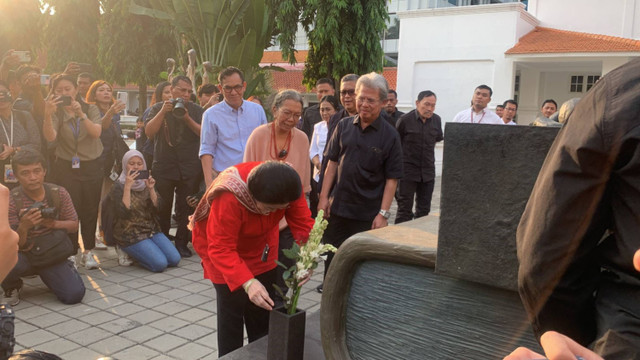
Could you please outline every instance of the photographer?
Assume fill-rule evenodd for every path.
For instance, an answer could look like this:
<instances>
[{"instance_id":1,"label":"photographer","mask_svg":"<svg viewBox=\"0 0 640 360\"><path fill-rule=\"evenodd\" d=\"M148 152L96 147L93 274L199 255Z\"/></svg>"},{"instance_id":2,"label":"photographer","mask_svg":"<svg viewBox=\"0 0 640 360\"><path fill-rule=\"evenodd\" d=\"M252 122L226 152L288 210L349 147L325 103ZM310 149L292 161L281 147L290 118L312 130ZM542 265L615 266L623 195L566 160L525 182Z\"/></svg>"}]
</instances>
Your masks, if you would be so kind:
<instances>
[{"instance_id":1,"label":"photographer","mask_svg":"<svg viewBox=\"0 0 640 360\"><path fill-rule=\"evenodd\" d=\"M159 220L162 231L165 235L169 236L171 212L175 191L176 197L175 211L178 227L175 239L175 245L182 257L188 257L192 255L187 245L192 236L187 228L190 210L187 204L186 197L197 192L202 178L202 170L198 155L200 143L200 127L203 111L202 107L190 101L190 96L193 92L193 88L190 78L183 76L176 76L171 82L171 93L172 99L153 105L145 122L145 133L150 138L155 137L155 145L152 171L157 180L156 188L163 201L159 210Z\"/></svg>"},{"instance_id":2,"label":"photographer","mask_svg":"<svg viewBox=\"0 0 640 360\"><path fill-rule=\"evenodd\" d=\"M13 99L9 93L9 89L6 83L0 80L0 168L3 172L0 178L0 183L10 188L15 187L17 183L12 171L10 162L12 156L22 149L30 148L35 151L40 151L40 137L35 123L30 113L25 111L13 110L12 105Z\"/></svg>"},{"instance_id":3,"label":"photographer","mask_svg":"<svg viewBox=\"0 0 640 360\"><path fill-rule=\"evenodd\" d=\"M95 235L102 183L103 165L102 155L103 147L100 137L102 132L100 111L96 106L87 104L80 98L75 78L67 74L60 74L51 77L51 92L46 101L43 128L44 135L48 141L55 144L55 160L52 166L53 177L56 183L61 185L69 191L82 225L82 237L84 249L81 259L81 265L88 269L98 269L98 264L91 250L95 248ZM77 239L74 245L78 248Z\"/></svg>"},{"instance_id":4,"label":"photographer","mask_svg":"<svg viewBox=\"0 0 640 360\"><path fill-rule=\"evenodd\" d=\"M39 153L29 150L24 150L15 155L12 161L12 165L20 186L11 191L8 214L10 227L17 231L19 238L19 247L18 262L1 284L4 291L3 302L14 306L20 302L19 293L22 287L22 276L37 274L62 303L73 304L80 302L84 296L85 288L82 279L71 262L67 260L69 253L59 249L72 251L73 247L67 235L78 231L78 218L69 194L63 187L43 182L45 175L44 160ZM47 244L60 246L51 246L39 254L39 247L45 248Z\"/></svg>"}]
</instances>

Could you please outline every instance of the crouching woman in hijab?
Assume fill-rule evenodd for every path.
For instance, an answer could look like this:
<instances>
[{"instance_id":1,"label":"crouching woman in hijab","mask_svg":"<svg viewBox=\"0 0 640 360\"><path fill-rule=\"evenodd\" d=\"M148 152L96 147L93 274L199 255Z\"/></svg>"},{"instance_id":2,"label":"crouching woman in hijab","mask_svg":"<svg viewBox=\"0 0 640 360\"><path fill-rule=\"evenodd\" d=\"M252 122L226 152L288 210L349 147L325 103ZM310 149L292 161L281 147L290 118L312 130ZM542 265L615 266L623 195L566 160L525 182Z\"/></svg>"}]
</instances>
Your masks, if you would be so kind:
<instances>
[{"instance_id":1,"label":"crouching woman in hijab","mask_svg":"<svg viewBox=\"0 0 640 360\"><path fill-rule=\"evenodd\" d=\"M243 326L246 325L249 342L255 341L268 333L269 312L273 306L274 289L272 284L276 283L276 262L278 254L279 221L284 216L296 241L300 244L306 242L314 222L310 215L299 176L293 168L283 163L269 161L242 163L224 170L212 183L198 205L191 221L194 248L201 258L205 277L213 282L216 294L219 357L243 346Z\"/></svg>"},{"instance_id":2,"label":"crouching woman in hijab","mask_svg":"<svg viewBox=\"0 0 640 360\"><path fill-rule=\"evenodd\" d=\"M151 271L156 272L161 272L169 266L177 266L181 258L179 253L170 241L161 231L157 217L157 213L161 199L155 189L155 180L148 174L143 154L136 150L130 150L122 158L123 170L118 180L113 185L109 194L114 208L115 219L114 224L113 237L119 247L141 265ZM146 172L145 177L139 175Z\"/></svg>"}]
</instances>

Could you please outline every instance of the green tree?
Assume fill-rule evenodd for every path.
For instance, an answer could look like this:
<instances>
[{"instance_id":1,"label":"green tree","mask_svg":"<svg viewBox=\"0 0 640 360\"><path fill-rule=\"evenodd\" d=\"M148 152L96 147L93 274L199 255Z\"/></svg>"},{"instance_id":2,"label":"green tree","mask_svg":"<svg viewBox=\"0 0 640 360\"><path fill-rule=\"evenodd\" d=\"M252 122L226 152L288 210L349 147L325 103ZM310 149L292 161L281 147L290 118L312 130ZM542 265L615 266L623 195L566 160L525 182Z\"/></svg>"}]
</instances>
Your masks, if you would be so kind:
<instances>
[{"instance_id":1,"label":"green tree","mask_svg":"<svg viewBox=\"0 0 640 360\"><path fill-rule=\"evenodd\" d=\"M44 16L41 10L41 5L39 0L4 0L0 2L0 40L0 55L5 53L8 49L23 50L28 50L32 52L32 57L36 56L41 47L44 22Z\"/></svg>"},{"instance_id":2,"label":"green tree","mask_svg":"<svg viewBox=\"0 0 640 360\"><path fill-rule=\"evenodd\" d=\"M177 0L148 0L146 5L140 0L134 0L130 9L134 14L151 16L163 20L178 33L191 48L195 49L199 65L208 60L215 70L211 77L215 78L221 69L228 66L236 66L244 71L248 84L245 97L256 93L256 89L266 86L266 69L258 67L264 50L269 45L274 34L275 22L275 15L268 2L251 0L230 0L222 1L200 0L185 1Z\"/></svg>"},{"instance_id":3,"label":"green tree","mask_svg":"<svg viewBox=\"0 0 640 360\"><path fill-rule=\"evenodd\" d=\"M174 56L178 52L176 38L171 33L170 28L162 21L151 17L132 14L129 10L132 0L104 0L102 4L103 8L103 14L101 18L100 35L98 55L98 62L104 72L105 78L123 85L134 82L139 88L139 105L142 112L147 106L147 85L153 86L161 80L160 73L166 69L166 58Z\"/></svg>"},{"instance_id":4,"label":"green tree","mask_svg":"<svg viewBox=\"0 0 640 360\"><path fill-rule=\"evenodd\" d=\"M48 19L45 32L45 46L47 50L47 70L51 73L63 71L67 63L71 61L94 64L94 72L98 72L96 61L98 50L98 42L99 36L98 27L100 19L100 2L96 0L47 0L49 6L53 13Z\"/></svg>"},{"instance_id":5,"label":"green tree","mask_svg":"<svg viewBox=\"0 0 640 360\"><path fill-rule=\"evenodd\" d=\"M298 23L302 24L309 40L309 51L305 65L303 83L309 88L313 87L317 79L324 77L337 79L348 73L364 74L373 71L382 71L383 52L380 43L380 36L385 29L388 17L385 0L284 0L277 2L277 12L281 14L276 20L279 33L278 38L284 57L291 63L295 63L295 35Z\"/></svg>"}]
</instances>

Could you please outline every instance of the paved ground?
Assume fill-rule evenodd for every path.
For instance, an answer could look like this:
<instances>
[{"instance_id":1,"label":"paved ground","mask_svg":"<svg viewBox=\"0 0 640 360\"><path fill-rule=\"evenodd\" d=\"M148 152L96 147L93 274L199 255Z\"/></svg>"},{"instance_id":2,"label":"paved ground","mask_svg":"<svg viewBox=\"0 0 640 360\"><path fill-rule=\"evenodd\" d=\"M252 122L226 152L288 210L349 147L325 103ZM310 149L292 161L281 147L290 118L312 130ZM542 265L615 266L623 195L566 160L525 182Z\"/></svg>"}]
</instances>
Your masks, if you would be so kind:
<instances>
[{"instance_id":1,"label":"paved ground","mask_svg":"<svg viewBox=\"0 0 640 360\"><path fill-rule=\"evenodd\" d=\"M107 355L119 360L140 359L211 359L217 357L215 293L210 281L202 279L202 269L197 256L182 260L178 267L169 269L162 273L154 274L137 266L123 267L117 265L117 257L113 249L95 252L102 267L97 270L81 270L87 291L82 303L70 306L59 303L53 294L49 292L39 278L25 279L20 304L14 308L16 316L16 351L26 348L32 348L56 354L66 360L93 360ZM323 268L322 263L308 284L304 286L298 305L310 314L319 310L321 297L314 289L322 279ZM432 215L439 215L440 191L440 178L437 179L432 208ZM392 211L395 215L395 202Z\"/></svg>"}]
</instances>

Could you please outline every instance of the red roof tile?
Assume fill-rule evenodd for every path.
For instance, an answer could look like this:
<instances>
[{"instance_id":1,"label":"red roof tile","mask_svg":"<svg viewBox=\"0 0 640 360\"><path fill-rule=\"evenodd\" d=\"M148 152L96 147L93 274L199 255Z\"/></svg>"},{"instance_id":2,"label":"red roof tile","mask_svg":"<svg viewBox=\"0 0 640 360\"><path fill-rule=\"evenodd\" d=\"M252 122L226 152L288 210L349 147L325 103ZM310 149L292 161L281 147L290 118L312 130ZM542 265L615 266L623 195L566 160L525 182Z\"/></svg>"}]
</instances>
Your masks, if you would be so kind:
<instances>
[{"instance_id":1,"label":"red roof tile","mask_svg":"<svg viewBox=\"0 0 640 360\"><path fill-rule=\"evenodd\" d=\"M275 71L271 72L273 80L271 84L272 88L276 91L287 89L293 89L303 93L308 92L306 88L302 83L303 77L303 70L288 70L283 72ZM388 67L383 70L383 75L387 81L390 89L396 89L397 72L397 68L393 67ZM309 92L315 92L314 88Z\"/></svg>"},{"instance_id":2,"label":"red roof tile","mask_svg":"<svg viewBox=\"0 0 640 360\"><path fill-rule=\"evenodd\" d=\"M264 51L263 56L260 63L272 64L270 63L287 63L287 61L283 59L281 51ZM296 52L296 61L299 63L305 63L309 51L303 50Z\"/></svg>"},{"instance_id":3,"label":"red roof tile","mask_svg":"<svg viewBox=\"0 0 640 360\"><path fill-rule=\"evenodd\" d=\"M542 27L538 27L522 37L515 46L505 52L505 54L518 54L571 53L608 52L640 52L640 41L631 39L603 35L569 31Z\"/></svg>"}]
</instances>

